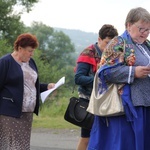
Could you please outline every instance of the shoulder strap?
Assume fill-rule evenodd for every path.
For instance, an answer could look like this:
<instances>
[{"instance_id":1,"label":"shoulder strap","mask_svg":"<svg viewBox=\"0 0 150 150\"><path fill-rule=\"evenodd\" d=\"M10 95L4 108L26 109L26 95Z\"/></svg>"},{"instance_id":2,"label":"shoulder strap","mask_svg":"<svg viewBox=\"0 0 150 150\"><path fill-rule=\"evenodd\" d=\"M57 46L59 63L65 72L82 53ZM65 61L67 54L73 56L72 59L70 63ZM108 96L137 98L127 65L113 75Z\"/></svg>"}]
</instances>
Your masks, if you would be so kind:
<instances>
[{"instance_id":1,"label":"shoulder strap","mask_svg":"<svg viewBox=\"0 0 150 150\"><path fill-rule=\"evenodd\" d=\"M96 50L96 51L101 58L102 53L98 47L96 42L94 45L94 46Z\"/></svg>"}]
</instances>

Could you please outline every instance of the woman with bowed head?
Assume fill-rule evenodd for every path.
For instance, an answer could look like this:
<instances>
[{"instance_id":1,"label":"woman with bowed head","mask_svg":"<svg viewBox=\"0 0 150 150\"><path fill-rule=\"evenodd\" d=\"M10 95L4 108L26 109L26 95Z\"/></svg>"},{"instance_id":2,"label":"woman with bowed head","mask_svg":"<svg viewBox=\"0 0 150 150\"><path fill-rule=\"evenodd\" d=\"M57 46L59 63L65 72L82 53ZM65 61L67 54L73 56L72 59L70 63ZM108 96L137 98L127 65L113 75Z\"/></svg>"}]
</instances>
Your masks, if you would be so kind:
<instances>
[{"instance_id":1,"label":"woman with bowed head","mask_svg":"<svg viewBox=\"0 0 150 150\"><path fill-rule=\"evenodd\" d=\"M150 150L150 86L150 41L147 39L149 35L150 31L150 13L145 9L141 7L137 7L130 10L126 17L125 26L126 29L123 34L117 37L113 38L103 52L99 70L98 69L97 73L99 80L98 86L100 87L98 91L107 91L107 83L113 83L117 84L121 88L117 90L121 97L124 110L124 115L116 116L112 116L104 117L96 115L93 126L91 132L88 150Z\"/></svg>"},{"instance_id":2,"label":"woman with bowed head","mask_svg":"<svg viewBox=\"0 0 150 150\"><path fill-rule=\"evenodd\" d=\"M93 82L95 73L97 70L101 57L102 52L111 39L118 35L118 31L117 30L113 25L109 24L105 24L99 29L97 42L96 42L93 44L92 44L83 50L77 59L77 63L75 73L75 82L78 86L78 94L80 99L84 101L89 101L91 94L91 93L93 86ZM77 150L86 150L90 136L90 129L88 129L81 127L81 135L77 146Z\"/></svg>"},{"instance_id":3,"label":"woman with bowed head","mask_svg":"<svg viewBox=\"0 0 150 150\"><path fill-rule=\"evenodd\" d=\"M31 129L33 117L33 112L38 116L39 106L39 97L40 93L46 90L54 87L55 85L54 83L44 84L40 84L38 76L38 70L36 65L32 57L35 50L38 46L37 38L33 35L28 33L23 34L19 35L14 43L14 50L11 54L7 54L0 58L0 68L1 72L0 79L0 150L30 150L30 143Z\"/></svg>"}]
</instances>

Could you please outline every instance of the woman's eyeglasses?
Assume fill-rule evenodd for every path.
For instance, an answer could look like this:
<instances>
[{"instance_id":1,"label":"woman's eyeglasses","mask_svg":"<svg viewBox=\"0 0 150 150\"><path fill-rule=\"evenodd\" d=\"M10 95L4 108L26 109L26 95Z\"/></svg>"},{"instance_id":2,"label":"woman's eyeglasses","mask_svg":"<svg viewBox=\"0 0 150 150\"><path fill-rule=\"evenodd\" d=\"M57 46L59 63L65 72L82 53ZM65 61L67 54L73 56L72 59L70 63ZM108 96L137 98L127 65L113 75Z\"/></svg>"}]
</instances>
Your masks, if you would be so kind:
<instances>
[{"instance_id":1,"label":"woman's eyeglasses","mask_svg":"<svg viewBox=\"0 0 150 150\"><path fill-rule=\"evenodd\" d=\"M139 30L140 33L145 33L146 32L150 33L150 29L147 28L147 29L137 26L139 25L134 24Z\"/></svg>"}]
</instances>

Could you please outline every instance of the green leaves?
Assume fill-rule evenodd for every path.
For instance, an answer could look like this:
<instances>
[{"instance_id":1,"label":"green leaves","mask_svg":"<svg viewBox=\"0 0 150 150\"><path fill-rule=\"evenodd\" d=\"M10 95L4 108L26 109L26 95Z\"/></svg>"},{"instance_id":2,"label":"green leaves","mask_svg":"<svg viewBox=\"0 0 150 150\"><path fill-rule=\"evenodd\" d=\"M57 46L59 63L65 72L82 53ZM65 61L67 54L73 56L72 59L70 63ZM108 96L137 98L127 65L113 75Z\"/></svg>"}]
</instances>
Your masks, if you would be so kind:
<instances>
[{"instance_id":1,"label":"green leaves","mask_svg":"<svg viewBox=\"0 0 150 150\"><path fill-rule=\"evenodd\" d=\"M0 32L0 39L7 39L7 40L12 46L17 36L25 31L25 27L23 23L20 21L20 17L21 13L22 13L22 9L24 10L28 12L29 12L34 4L35 3L39 1L37 0L0 0ZM22 8L19 12L14 11L15 6L22 6Z\"/></svg>"},{"instance_id":2,"label":"green leaves","mask_svg":"<svg viewBox=\"0 0 150 150\"><path fill-rule=\"evenodd\" d=\"M39 58L35 58L38 65L40 76L41 81L44 82L52 81L55 82L60 78L63 76L66 76L66 84L71 85L71 87L74 83L74 71L73 69L75 65L75 60L72 56L72 55L75 51L74 45L71 42L70 38L62 32L60 31L54 31L54 29L41 23L35 22L33 22L32 26L27 28L29 30L28 31L37 36L39 43L40 44L38 49L39 49L38 55L36 55L34 56Z\"/></svg>"},{"instance_id":3,"label":"green leaves","mask_svg":"<svg viewBox=\"0 0 150 150\"><path fill-rule=\"evenodd\" d=\"M12 47L8 44L7 40L0 40L0 57L1 57L6 54L9 53L13 52L12 51Z\"/></svg>"}]
</instances>

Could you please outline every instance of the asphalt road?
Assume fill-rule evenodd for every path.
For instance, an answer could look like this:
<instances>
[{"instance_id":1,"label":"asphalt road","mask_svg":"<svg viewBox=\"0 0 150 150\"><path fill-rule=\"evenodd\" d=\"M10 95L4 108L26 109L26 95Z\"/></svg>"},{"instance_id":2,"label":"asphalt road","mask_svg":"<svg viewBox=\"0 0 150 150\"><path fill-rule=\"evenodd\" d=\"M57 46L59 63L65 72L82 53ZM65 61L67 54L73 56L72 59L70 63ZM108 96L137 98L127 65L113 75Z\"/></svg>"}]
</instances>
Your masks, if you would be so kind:
<instances>
[{"instance_id":1,"label":"asphalt road","mask_svg":"<svg viewBox=\"0 0 150 150\"><path fill-rule=\"evenodd\" d=\"M31 135L31 150L75 150L80 136L80 129L33 129Z\"/></svg>"}]
</instances>

